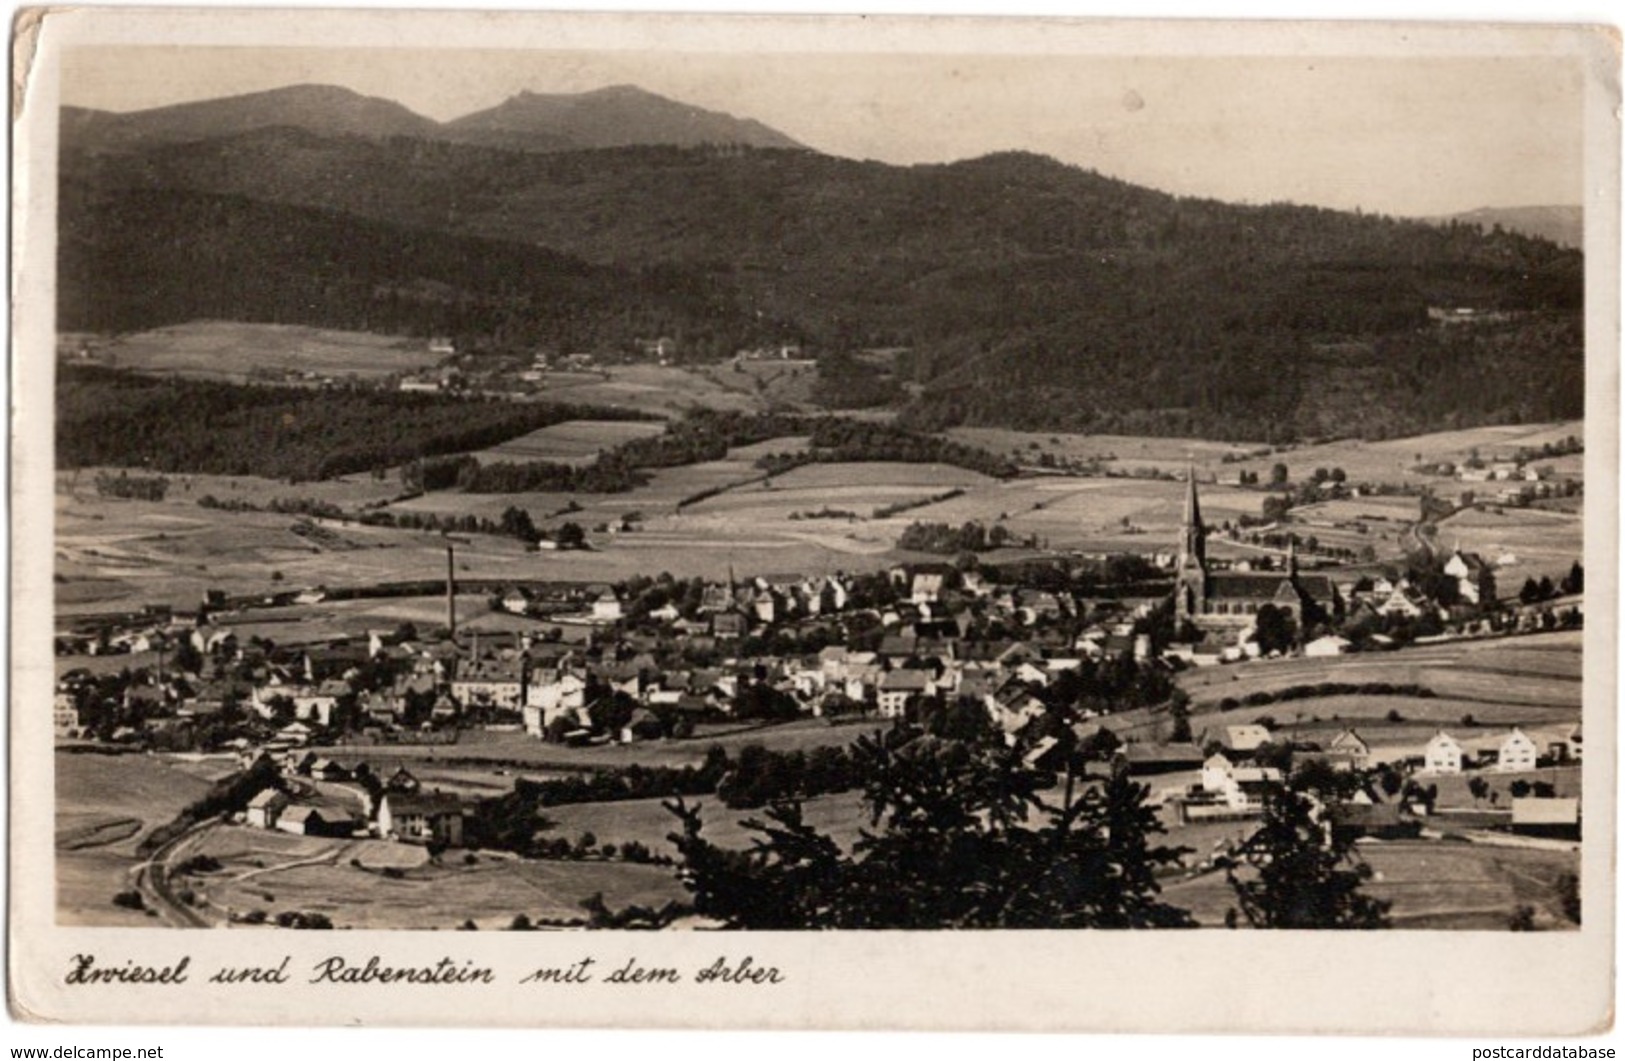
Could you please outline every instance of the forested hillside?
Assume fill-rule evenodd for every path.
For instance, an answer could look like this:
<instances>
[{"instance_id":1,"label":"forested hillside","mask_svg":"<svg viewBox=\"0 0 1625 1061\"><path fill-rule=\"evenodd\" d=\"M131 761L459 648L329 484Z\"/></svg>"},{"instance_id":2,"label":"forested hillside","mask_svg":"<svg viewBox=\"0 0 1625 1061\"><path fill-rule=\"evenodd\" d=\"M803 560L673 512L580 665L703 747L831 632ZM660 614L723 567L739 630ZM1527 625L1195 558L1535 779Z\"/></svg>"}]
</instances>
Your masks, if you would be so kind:
<instances>
[{"instance_id":1,"label":"forested hillside","mask_svg":"<svg viewBox=\"0 0 1625 1061\"><path fill-rule=\"evenodd\" d=\"M1273 439L1330 434L1396 435L1462 424L1581 416L1583 263L1579 253L1523 236L1291 206L1242 207L1165 195L1035 156L1009 153L951 165L895 167L797 151L655 147L535 154L405 138L377 141L279 129L151 149L136 156L66 155L63 170L91 221L63 220L81 250L63 257L63 318L102 328L132 327L207 314L396 330L451 321L460 332L586 347L661 332L678 336L677 357L711 360L753 337L802 342L820 354L874 347L904 348L895 379L918 385L905 414L918 427L962 423ZM276 316L242 282L262 257L278 291ZM1428 308L1474 309L1474 324L1442 327ZM818 391L833 404L872 403L848 384ZM303 208L297 228L256 212ZM443 282L455 297L425 298Z\"/></svg>"},{"instance_id":2,"label":"forested hillside","mask_svg":"<svg viewBox=\"0 0 1625 1061\"><path fill-rule=\"evenodd\" d=\"M324 210L204 193L109 188L64 183L59 231L59 327L65 330L130 331L201 318L299 324L408 335L479 335L503 345L580 349L637 336L679 332L719 354L784 329L771 320L746 318L724 284L711 283L704 274L651 264L623 268L590 264L544 248L387 224Z\"/></svg>"},{"instance_id":3,"label":"forested hillside","mask_svg":"<svg viewBox=\"0 0 1625 1061\"><path fill-rule=\"evenodd\" d=\"M310 481L346 474L372 472L424 458L489 447L549 425L575 419L635 419L637 415L624 411L556 403L540 404L471 400L369 389L323 390L154 378L89 366L66 365L59 371L56 401L56 464L65 468L105 465L137 465L154 471L263 476L294 481Z\"/></svg>"}]
</instances>

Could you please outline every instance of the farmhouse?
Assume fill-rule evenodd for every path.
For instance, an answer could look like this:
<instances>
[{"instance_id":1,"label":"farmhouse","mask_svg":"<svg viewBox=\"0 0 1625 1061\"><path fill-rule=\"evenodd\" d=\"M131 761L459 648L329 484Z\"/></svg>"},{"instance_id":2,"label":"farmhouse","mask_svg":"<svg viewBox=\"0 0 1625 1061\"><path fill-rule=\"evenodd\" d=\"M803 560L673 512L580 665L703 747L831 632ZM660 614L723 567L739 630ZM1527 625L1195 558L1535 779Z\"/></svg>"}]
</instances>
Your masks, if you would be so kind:
<instances>
[{"instance_id":1,"label":"farmhouse","mask_svg":"<svg viewBox=\"0 0 1625 1061\"><path fill-rule=\"evenodd\" d=\"M406 842L435 843L456 848L462 844L464 815L460 802L454 795L438 793L421 793L411 794L391 792L385 795L380 805L378 816L378 828L381 836Z\"/></svg>"},{"instance_id":2,"label":"farmhouse","mask_svg":"<svg viewBox=\"0 0 1625 1061\"><path fill-rule=\"evenodd\" d=\"M1496 587L1491 565L1478 553L1463 553L1458 546L1453 551L1443 568L1443 573L1456 580L1461 599L1472 604L1492 604L1496 595Z\"/></svg>"},{"instance_id":3,"label":"farmhouse","mask_svg":"<svg viewBox=\"0 0 1625 1061\"><path fill-rule=\"evenodd\" d=\"M278 818L291 801L286 794L275 788L267 788L255 795L248 803L245 818L248 825L255 828L268 829L276 827Z\"/></svg>"},{"instance_id":4,"label":"farmhouse","mask_svg":"<svg viewBox=\"0 0 1625 1061\"><path fill-rule=\"evenodd\" d=\"M1370 745L1352 729L1344 729L1328 745L1325 757L1335 768L1346 770L1363 770L1370 764Z\"/></svg>"},{"instance_id":5,"label":"farmhouse","mask_svg":"<svg viewBox=\"0 0 1625 1061\"><path fill-rule=\"evenodd\" d=\"M1460 743L1440 729L1424 748L1423 773L1451 775L1461 773L1463 766L1463 750Z\"/></svg>"},{"instance_id":6,"label":"farmhouse","mask_svg":"<svg viewBox=\"0 0 1625 1061\"><path fill-rule=\"evenodd\" d=\"M1535 741L1515 727L1500 746L1497 761L1497 769L1501 772L1528 772L1536 768L1539 749Z\"/></svg>"},{"instance_id":7,"label":"farmhouse","mask_svg":"<svg viewBox=\"0 0 1625 1061\"><path fill-rule=\"evenodd\" d=\"M331 812L324 814L320 808L307 805L297 805L286 808L277 816L274 827L278 830L296 835L319 836L340 836L349 834L354 827L348 818Z\"/></svg>"}]
</instances>

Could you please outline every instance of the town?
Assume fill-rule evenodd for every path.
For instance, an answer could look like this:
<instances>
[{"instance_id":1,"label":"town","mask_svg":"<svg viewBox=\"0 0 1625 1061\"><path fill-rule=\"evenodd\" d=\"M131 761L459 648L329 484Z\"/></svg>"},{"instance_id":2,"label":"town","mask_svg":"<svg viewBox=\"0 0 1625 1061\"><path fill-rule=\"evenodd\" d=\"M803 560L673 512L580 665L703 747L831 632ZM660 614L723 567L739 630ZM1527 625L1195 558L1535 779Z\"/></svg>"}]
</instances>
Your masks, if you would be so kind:
<instances>
[{"instance_id":1,"label":"town","mask_svg":"<svg viewBox=\"0 0 1625 1061\"><path fill-rule=\"evenodd\" d=\"M1397 886L1418 848L1471 862L1469 897L1493 889L1497 872L1546 882L1538 895L1521 885L1506 909L1462 905L1445 880L1415 917L1418 923L1553 927L1575 923L1581 741L1578 689L1583 567L1502 588L1491 558L1440 546L1438 492L1406 498L1411 559L1387 565L1335 544L1337 527L1312 528L1310 510L1272 521L1205 521L1198 467L1188 461L1182 473L1152 480L1178 515L1177 535L1135 551L1092 554L1027 547L1004 563L979 527L911 522L901 537L926 547L943 538L957 555L845 572L627 578L616 583L459 577L459 537L445 538L441 579L234 596L211 590L196 606L75 614L55 634L60 676L54 714L62 768L96 774L156 760L203 798L154 831L128 814L65 820L61 857L69 861L140 836L132 887L118 889L116 911L178 924L420 925L425 905L450 928L588 924L577 902L598 894L649 904L679 902L662 799L705 795L737 810L805 799L840 830L859 825L850 741L888 726L934 733L990 733L1040 768L1134 777L1185 855L1162 875L1165 896L1188 896L1202 924L1232 919L1216 869L1257 825L1269 790L1313 762L1345 776L1325 814ZM539 867L567 870L578 894L556 892L532 912L495 882ZM1294 488L1299 505L1359 505L1361 490L1337 470ZM1575 488L1511 459L1486 466L1572 499ZM305 535L344 534L344 517L304 519ZM420 618L380 625L392 604Z\"/></svg>"}]
</instances>

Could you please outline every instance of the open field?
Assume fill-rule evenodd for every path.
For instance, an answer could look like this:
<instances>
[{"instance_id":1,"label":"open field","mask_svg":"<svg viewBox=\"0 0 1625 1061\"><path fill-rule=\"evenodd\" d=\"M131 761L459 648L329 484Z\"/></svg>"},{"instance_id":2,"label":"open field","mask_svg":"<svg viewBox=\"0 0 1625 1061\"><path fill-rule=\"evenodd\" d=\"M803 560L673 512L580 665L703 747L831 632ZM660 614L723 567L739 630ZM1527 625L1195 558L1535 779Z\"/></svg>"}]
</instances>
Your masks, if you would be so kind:
<instances>
[{"instance_id":1,"label":"open field","mask_svg":"<svg viewBox=\"0 0 1625 1061\"><path fill-rule=\"evenodd\" d=\"M434 534L352 525L325 524L320 536L294 533L301 517L204 509L194 505L95 498L79 501L57 495L56 551L57 609L61 614L151 603L167 603L187 607L197 604L206 589L220 589L231 595L265 594L318 585L356 585L444 576L444 541ZM525 556L521 543L493 536L471 536L459 550L459 567L474 577L508 577L513 563Z\"/></svg>"},{"instance_id":2,"label":"open field","mask_svg":"<svg viewBox=\"0 0 1625 1061\"><path fill-rule=\"evenodd\" d=\"M1294 477L1306 476L1318 467L1343 468L1351 481L1362 481L1446 485L1451 481L1408 471L1410 467L1420 462L1464 462L1476 448L1485 461L1510 456L1520 447L1536 448L1548 442L1555 443L1571 435L1584 439L1583 420L1548 424L1491 426L1374 442L1348 440L1283 450L1267 459L1233 465L1236 470L1258 471L1266 480L1272 463L1285 463Z\"/></svg>"},{"instance_id":3,"label":"open field","mask_svg":"<svg viewBox=\"0 0 1625 1061\"><path fill-rule=\"evenodd\" d=\"M633 904L657 905L685 894L670 869L605 862L527 862L496 854L447 853L437 865L421 847L378 840L324 840L231 826L213 831L200 849L225 863L222 870L189 880L205 894L215 917L224 920L227 911L264 910L272 919L281 911L321 912L331 918L336 927L374 929L454 929L470 918L485 929L506 928L516 914L553 918L582 917L581 900L601 891L612 908Z\"/></svg>"},{"instance_id":4,"label":"open field","mask_svg":"<svg viewBox=\"0 0 1625 1061\"><path fill-rule=\"evenodd\" d=\"M350 510L377 505L400 495L403 489L398 476L393 474L383 479L360 474L319 481L293 483L253 476L228 476L193 474L167 475L170 485L164 503L184 509L200 509L196 501L208 495L221 502L265 507L276 501L317 501ZM56 476L56 493L59 499L66 496L76 503L92 503L101 500L96 491L95 481L98 474L104 472L114 475L126 470L133 474L148 474L138 469L88 467L69 471L59 471Z\"/></svg>"},{"instance_id":5,"label":"open field","mask_svg":"<svg viewBox=\"0 0 1625 1061\"><path fill-rule=\"evenodd\" d=\"M1526 578L1550 577L1555 583L1562 579L1575 561L1584 559L1583 515L1535 508L1508 508L1502 511L1473 509L1463 510L1439 523L1438 545L1480 553L1494 565L1498 595L1514 598Z\"/></svg>"},{"instance_id":6,"label":"open field","mask_svg":"<svg viewBox=\"0 0 1625 1061\"><path fill-rule=\"evenodd\" d=\"M695 408L752 412L764 409L767 403L742 376L738 387L725 386L717 374L676 367L644 365L609 366L590 373L549 373L538 386L542 398L568 402L629 408L671 418Z\"/></svg>"},{"instance_id":7,"label":"open field","mask_svg":"<svg viewBox=\"0 0 1625 1061\"><path fill-rule=\"evenodd\" d=\"M1266 717L1303 739L1327 740L1346 725L1355 726L1380 756L1415 754L1437 728L1444 727L1469 747L1498 742L1513 724L1522 726L1538 740L1559 739L1581 716L1581 632L1566 632L1440 643L1385 653L1366 653L1319 659L1296 658L1197 668L1182 672L1175 680L1192 698L1191 726L1198 735L1206 727L1247 723ZM1415 684L1434 691L1435 697L1339 694L1218 710L1219 701L1325 682ZM1146 741L1166 734L1167 716L1139 710L1103 717L1101 724L1124 736ZM1470 714L1475 725L1463 727L1461 719ZM1400 714L1397 723L1387 719L1390 711Z\"/></svg>"},{"instance_id":8,"label":"open field","mask_svg":"<svg viewBox=\"0 0 1625 1061\"><path fill-rule=\"evenodd\" d=\"M210 787L207 772L154 756L57 753L53 758L56 777L56 910L60 923L142 927L153 922L143 914L111 905L115 894L130 887L130 871L136 866L135 847L146 833L172 819L185 805L202 796Z\"/></svg>"},{"instance_id":9,"label":"open field","mask_svg":"<svg viewBox=\"0 0 1625 1061\"><path fill-rule=\"evenodd\" d=\"M1578 631L1559 632L1490 639L1453 641L1412 647L1393 653L1359 653L1335 657L1255 661L1233 665L1198 668L1182 672L1176 681L1192 696L1198 710L1225 697L1241 698L1250 693L1324 681L1418 683L1432 686L1443 695L1450 695L1436 683L1469 682L1473 673L1500 673L1503 678L1527 677L1533 692L1526 701L1579 708L1579 689L1572 680L1565 685L1545 685L1549 679L1578 679L1581 673L1582 634ZM1501 692L1514 695L1525 683L1514 681L1502 683Z\"/></svg>"},{"instance_id":10,"label":"open field","mask_svg":"<svg viewBox=\"0 0 1625 1061\"><path fill-rule=\"evenodd\" d=\"M852 512L864 520L878 508L930 498L951 489L971 489L993 482L985 475L948 465L879 462L808 465L760 482L752 482L686 507L684 516L727 515L730 519L774 523L788 520L792 514L817 512L827 508Z\"/></svg>"},{"instance_id":11,"label":"open field","mask_svg":"<svg viewBox=\"0 0 1625 1061\"><path fill-rule=\"evenodd\" d=\"M960 497L903 514L904 523L916 519L957 524L969 520L1000 523L1016 535L1036 534L1049 540L1053 548L1115 549L1149 552L1174 548L1183 513L1184 483L1172 481L1065 477L1060 476L986 483ZM1212 524L1243 514L1255 515L1259 511L1263 495L1257 492L1209 485L1202 490L1203 517Z\"/></svg>"},{"instance_id":12,"label":"open field","mask_svg":"<svg viewBox=\"0 0 1625 1061\"><path fill-rule=\"evenodd\" d=\"M299 517L260 513L236 513L159 503L96 499L78 502L57 498L56 607L61 616L158 603L192 608L210 588L235 596L258 596L314 586L337 587L444 578L444 538L427 532L324 522L334 537L321 543L293 532ZM731 567L738 576L797 570L813 574L877 569L889 563L896 534L822 521L785 522L778 531L724 516L683 516L664 521L650 518L644 530L618 535L590 533L590 551L528 552L518 540L489 535L461 536L457 551L458 578L498 581L549 580L606 583L659 572L722 579ZM495 509L525 502L526 497L492 495ZM256 613L255 621L277 621L276 609Z\"/></svg>"},{"instance_id":13,"label":"open field","mask_svg":"<svg viewBox=\"0 0 1625 1061\"><path fill-rule=\"evenodd\" d=\"M1244 471L1257 472L1265 483L1275 462L1286 464L1292 478L1306 478L1316 467L1343 468L1350 480L1388 483L1437 484L1447 481L1409 471L1418 462L1463 461L1476 449L1485 460L1511 456L1519 447L1537 448L1546 442L1558 442L1569 436L1585 437L1582 420L1557 423L1484 427L1375 442L1348 440L1312 445L1271 447L1255 444L1233 444L1200 439L1112 435L1076 435L977 428L953 428L947 435L1004 454L1019 454L1031 462L1046 452L1070 461L1098 461L1106 470L1137 475L1167 473L1182 474L1188 462L1194 461L1202 478L1231 475Z\"/></svg>"},{"instance_id":14,"label":"open field","mask_svg":"<svg viewBox=\"0 0 1625 1061\"><path fill-rule=\"evenodd\" d=\"M1391 916L1396 928L1504 930L1516 906L1534 905L1539 928L1573 928L1563 915L1555 882L1562 873L1578 873L1578 854L1567 852L1420 841L1360 844L1359 853L1372 868L1374 876L1364 891L1392 903ZM1163 899L1191 910L1201 926L1223 926L1226 911L1238 905L1223 873L1210 873L1197 878L1165 884Z\"/></svg>"},{"instance_id":15,"label":"open field","mask_svg":"<svg viewBox=\"0 0 1625 1061\"><path fill-rule=\"evenodd\" d=\"M945 433L956 440L1029 461L1046 452L1068 461L1094 461L1111 470L1126 473L1182 472L1192 459L1202 468L1221 465L1224 455L1243 456L1261 447L1190 438L1112 435L1084 435L1020 431L997 428L977 428L959 427Z\"/></svg>"},{"instance_id":16,"label":"open field","mask_svg":"<svg viewBox=\"0 0 1625 1061\"><path fill-rule=\"evenodd\" d=\"M122 337L101 347L99 352L120 368L193 377L244 381L252 369L309 371L328 376L377 377L436 365L442 356L430 352L424 340L298 326L207 321L196 321Z\"/></svg>"},{"instance_id":17,"label":"open field","mask_svg":"<svg viewBox=\"0 0 1625 1061\"><path fill-rule=\"evenodd\" d=\"M658 422L595 420L575 420L549 426L473 454L481 462L509 461L514 462L541 461L580 465L592 463L600 453L629 440L657 436L665 430L665 424Z\"/></svg>"}]
</instances>

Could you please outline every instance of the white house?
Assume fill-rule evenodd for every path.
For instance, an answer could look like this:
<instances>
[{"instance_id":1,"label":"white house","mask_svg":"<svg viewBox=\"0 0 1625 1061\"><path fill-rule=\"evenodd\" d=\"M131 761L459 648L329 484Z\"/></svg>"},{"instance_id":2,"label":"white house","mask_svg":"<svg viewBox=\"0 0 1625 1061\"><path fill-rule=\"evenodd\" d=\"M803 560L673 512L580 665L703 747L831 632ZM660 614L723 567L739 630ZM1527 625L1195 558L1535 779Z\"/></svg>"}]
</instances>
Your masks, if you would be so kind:
<instances>
[{"instance_id":1,"label":"white house","mask_svg":"<svg viewBox=\"0 0 1625 1061\"><path fill-rule=\"evenodd\" d=\"M295 717L303 722L315 719L321 726L327 726L340 697L349 693L349 686L343 681L327 680L314 687L305 686L294 690L291 696L293 702Z\"/></svg>"},{"instance_id":2,"label":"white house","mask_svg":"<svg viewBox=\"0 0 1625 1061\"><path fill-rule=\"evenodd\" d=\"M379 808L378 825L380 834L387 838L420 843L436 842L446 846L457 847L462 845L464 816L460 802L455 795L436 793L392 793L385 794Z\"/></svg>"},{"instance_id":3,"label":"white house","mask_svg":"<svg viewBox=\"0 0 1625 1061\"><path fill-rule=\"evenodd\" d=\"M880 713L883 717L894 718L901 716L910 697L931 694L934 690L933 682L928 672L921 670L895 670L886 673L881 679L878 690L878 704Z\"/></svg>"},{"instance_id":4,"label":"white house","mask_svg":"<svg viewBox=\"0 0 1625 1061\"><path fill-rule=\"evenodd\" d=\"M1309 642L1304 646L1303 653L1305 657L1325 657L1341 655L1347 653L1353 644L1349 640L1340 636L1329 634Z\"/></svg>"},{"instance_id":5,"label":"white house","mask_svg":"<svg viewBox=\"0 0 1625 1061\"><path fill-rule=\"evenodd\" d=\"M1370 748L1367 742L1351 729L1345 729L1330 742L1327 748L1327 759L1336 768L1348 770L1361 770L1369 765Z\"/></svg>"},{"instance_id":6,"label":"white house","mask_svg":"<svg viewBox=\"0 0 1625 1061\"><path fill-rule=\"evenodd\" d=\"M1202 764L1201 779L1201 786L1204 792L1217 794L1225 791L1229 783L1233 766L1232 762L1220 752L1216 752Z\"/></svg>"},{"instance_id":7,"label":"white house","mask_svg":"<svg viewBox=\"0 0 1625 1061\"><path fill-rule=\"evenodd\" d=\"M249 802L246 809L246 823L252 827L264 829L274 828L283 810L288 807L290 800L286 794L275 788L267 788L255 795Z\"/></svg>"},{"instance_id":8,"label":"white house","mask_svg":"<svg viewBox=\"0 0 1625 1061\"><path fill-rule=\"evenodd\" d=\"M623 618L623 609L621 601L614 595L613 591L606 590L594 600L592 607L592 620L603 622L614 622Z\"/></svg>"},{"instance_id":9,"label":"white house","mask_svg":"<svg viewBox=\"0 0 1625 1061\"><path fill-rule=\"evenodd\" d=\"M80 726L78 710L72 695L64 692L59 692L54 695L53 706L53 717L54 733L57 738L71 738L77 736Z\"/></svg>"},{"instance_id":10,"label":"white house","mask_svg":"<svg viewBox=\"0 0 1625 1061\"><path fill-rule=\"evenodd\" d=\"M1497 767L1500 772L1526 772L1535 770L1538 756L1538 747L1535 741L1515 727L1500 746Z\"/></svg>"},{"instance_id":11,"label":"white house","mask_svg":"<svg viewBox=\"0 0 1625 1061\"><path fill-rule=\"evenodd\" d=\"M1463 766L1463 750L1460 744L1441 729L1427 744L1424 751L1424 759L1423 772L1431 774L1460 774Z\"/></svg>"}]
</instances>

